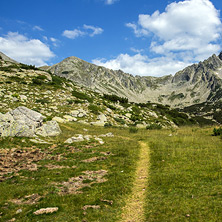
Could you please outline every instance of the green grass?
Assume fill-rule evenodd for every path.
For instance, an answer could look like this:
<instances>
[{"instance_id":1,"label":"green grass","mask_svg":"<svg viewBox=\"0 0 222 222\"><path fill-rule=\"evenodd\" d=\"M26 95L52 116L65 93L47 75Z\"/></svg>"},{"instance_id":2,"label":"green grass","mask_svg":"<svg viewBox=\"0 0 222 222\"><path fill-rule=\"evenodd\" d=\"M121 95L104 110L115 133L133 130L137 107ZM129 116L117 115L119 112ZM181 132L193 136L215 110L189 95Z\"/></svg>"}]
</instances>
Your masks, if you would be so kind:
<instances>
[{"instance_id":1,"label":"green grass","mask_svg":"<svg viewBox=\"0 0 222 222\"><path fill-rule=\"evenodd\" d=\"M0 210L3 214L0 220L5 221L14 218L18 221L107 221L116 221L121 216L121 210L124 205L124 201L131 189L139 148L137 140L128 137L128 130L113 128L86 127L79 124L71 124L67 125L62 125L63 134L56 138L51 139L57 146L52 149L50 145L38 145L37 147L50 156L55 156L62 155L61 161L45 158L37 162L39 166L38 171L33 171L23 170L17 175L0 183ZM106 182L95 184L90 187L86 187L82 189L83 194L75 194L59 195L60 187L54 183L62 183L72 177L76 177L83 174L85 170L96 171L101 169L107 170ZM116 136L112 138L104 138L105 144L100 146L96 141L76 143L66 146L63 141L76 133L96 135L111 132ZM32 147L36 144L31 143L29 139L15 138L7 139L1 139L1 149L9 148L10 149L17 147ZM43 197L38 202L33 205L24 204L20 205L13 204L10 200L22 197L36 193ZM59 207L59 211L50 215L34 216L33 212L44 207ZM108 155L107 159L88 163L80 162L95 156L105 156L100 152L111 152L112 155ZM44 166L48 164L61 165L70 167L74 165L78 167L75 168L69 168L49 170ZM85 215L83 208L86 205L100 205L100 209L87 209ZM113 204L101 201L102 200L111 200ZM16 214L17 209L22 209L22 213ZM87 134L83 129L84 127L88 129ZM77 152L70 152L73 148ZM83 183L88 183L87 178Z\"/></svg>"},{"instance_id":2,"label":"green grass","mask_svg":"<svg viewBox=\"0 0 222 222\"><path fill-rule=\"evenodd\" d=\"M160 131L162 132L153 131L150 136L148 142L151 149L151 163L150 174L148 184L145 212L147 221L201 221L222 221L222 204L222 185L221 181L222 173L222 141L217 137L212 137L212 129L190 128L182 128L176 133L172 133L168 131ZM170 133L174 135L169 136Z\"/></svg>"},{"instance_id":3,"label":"green grass","mask_svg":"<svg viewBox=\"0 0 222 222\"><path fill-rule=\"evenodd\" d=\"M139 141L147 142L151 151L150 166L146 192L145 210L146 221L222 221L222 185L221 181L222 173L222 141L220 137L212 136L213 128L191 128L186 127L175 130L152 130L140 129L135 132L127 128L111 127L107 128L83 125L76 123L60 124L63 132L59 137L48 138L51 144L35 144L30 142L28 138L0 138L1 150L14 149L38 148L47 155L36 163L38 167L38 171L21 170L18 174L9 174L8 179L0 182L0 203L1 221L7 221L15 217L17 221L38 221L42 222L55 221L106 221L111 222L121 220L121 213L132 187L140 148ZM77 194L61 193L64 189L62 184L72 178L85 175L85 171L97 171L102 169L108 172L104 177L107 181L82 188L82 193ZM67 138L79 133L93 135L105 134L111 132L116 136L109 138L103 138L105 144L101 145L96 141L76 143L68 145L63 143ZM18 205L9 201L13 199L19 199L32 194L39 194L42 198L33 205L27 204ZM33 212L44 207L59 207L58 212L52 214L35 216ZM110 152L106 159L98 160L94 162L81 162L92 157L104 157L104 152ZM101 209L91 209L83 210L84 205L99 205ZM61 169L47 169L49 164L69 167ZM91 180L85 177L82 184L89 184ZM17 209L22 209L22 213L16 214ZM21 160L18 164L22 164Z\"/></svg>"}]
</instances>

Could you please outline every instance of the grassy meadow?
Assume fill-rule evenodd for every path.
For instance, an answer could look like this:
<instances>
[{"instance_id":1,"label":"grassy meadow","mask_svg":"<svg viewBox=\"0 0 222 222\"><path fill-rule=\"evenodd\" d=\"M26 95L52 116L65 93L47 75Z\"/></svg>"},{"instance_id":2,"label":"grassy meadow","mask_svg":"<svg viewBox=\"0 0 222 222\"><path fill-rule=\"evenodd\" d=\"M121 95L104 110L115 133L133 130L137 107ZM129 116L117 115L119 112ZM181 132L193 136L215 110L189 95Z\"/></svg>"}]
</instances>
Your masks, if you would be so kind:
<instances>
[{"instance_id":1,"label":"grassy meadow","mask_svg":"<svg viewBox=\"0 0 222 222\"><path fill-rule=\"evenodd\" d=\"M101 221L121 221L122 208L127 204L127 199L131 192L140 152L140 140L150 147L150 166L146 189L146 196L144 204L144 214L147 221L222 221L222 183L221 179L222 171L222 141L220 137L212 136L213 128L186 127L175 130L147 130L143 129L133 130L128 128L98 127L72 123L60 125L63 132L60 136L51 139L51 144L36 144L25 138L1 138L0 143L0 173L6 172L0 179L0 221L76 221ZM105 143L101 145L96 140L69 144L63 144L66 139L78 133L85 135L98 135L112 132L115 137L102 137ZM36 210L48 207L58 207L58 211L51 214L37 215L33 214Z\"/></svg>"}]
</instances>

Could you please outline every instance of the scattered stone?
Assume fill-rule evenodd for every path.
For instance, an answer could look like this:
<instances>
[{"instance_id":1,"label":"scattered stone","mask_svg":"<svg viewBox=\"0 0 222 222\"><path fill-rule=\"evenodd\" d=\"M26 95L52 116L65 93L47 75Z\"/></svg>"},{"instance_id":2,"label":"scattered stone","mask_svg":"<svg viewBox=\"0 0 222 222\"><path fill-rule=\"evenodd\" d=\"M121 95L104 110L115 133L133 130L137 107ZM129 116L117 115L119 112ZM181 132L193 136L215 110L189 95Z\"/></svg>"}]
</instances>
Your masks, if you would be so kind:
<instances>
[{"instance_id":1,"label":"scattered stone","mask_svg":"<svg viewBox=\"0 0 222 222\"><path fill-rule=\"evenodd\" d=\"M59 186L58 187L60 190L59 194L61 195L70 194L76 194L81 193L83 192L79 190L85 187L91 187L91 185L98 183L102 183L107 181L107 179L103 178L107 173L107 172L108 171L100 169L102 170L94 171L87 171L83 172L84 174L77 177L73 177L68 179L70 180L60 183L56 183L54 184ZM84 183L84 179L85 180L91 181L87 183Z\"/></svg>"},{"instance_id":2,"label":"scattered stone","mask_svg":"<svg viewBox=\"0 0 222 222\"><path fill-rule=\"evenodd\" d=\"M58 211L58 207L50 207L48 208L43 208L38 210L33 213L33 214L38 215L46 214L51 213L57 212Z\"/></svg>"},{"instance_id":3,"label":"scattered stone","mask_svg":"<svg viewBox=\"0 0 222 222\"><path fill-rule=\"evenodd\" d=\"M111 200L105 200L101 199L101 201L107 203L111 205L113 204L113 201Z\"/></svg>"},{"instance_id":4,"label":"scattered stone","mask_svg":"<svg viewBox=\"0 0 222 222\"><path fill-rule=\"evenodd\" d=\"M49 169L58 169L71 168L68 166L63 166L57 165L49 164L44 166ZM72 166L72 168L73 168L73 167Z\"/></svg>"},{"instance_id":5,"label":"scattered stone","mask_svg":"<svg viewBox=\"0 0 222 222\"><path fill-rule=\"evenodd\" d=\"M60 123L64 123L68 121L60 117L55 116L57 117L53 117L53 119L52 120L57 122Z\"/></svg>"},{"instance_id":6,"label":"scattered stone","mask_svg":"<svg viewBox=\"0 0 222 222\"><path fill-rule=\"evenodd\" d=\"M97 137L93 138L100 143L102 146L104 143L104 142L101 138Z\"/></svg>"},{"instance_id":7,"label":"scattered stone","mask_svg":"<svg viewBox=\"0 0 222 222\"><path fill-rule=\"evenodd\" d=\"M21 208L17 210L16 213L17 214L22 213L22 209Z\"/></svg>"},{"instance_id":8,"label":"scattered stone","mask_svg":"<svg viewBox=\"0 0 222 222\"><path fill-rule=\"evenodd\" d=\"M85 163L94 162L100 160L104 160L108 158L106 157L94 157L84 160L80 161Z\"/></svg>"},{"instance_id":9,"label":"scattered stone","mask_svg":"<svg viewBox=\"0 0 222 222\"><path fill-rule=\"evenodd\" d=\"M113 133L109 132L110 133L104 134L99 135L99 137L114 137Z\"/></svg>"},{"instance_id":10,"label":"scattered stone","mask_svg":"<svg viewBox=\"0 0 222 222\"><path fill-rule=\"evenodd\" d=\"M27 96L23 95L20 95L20 99L23 101L26 101L27 100Z\"/></svg>"},{"instance_id":11,"label":"scattered stone","mask_svg":"<svg viewBox=\"0 0 222 222\"><path fill-rule=\"evenodd\" d=\"M86 205L82 208L85 212L88 208L96 209L100 209L100 206L98 205Z\"/></svg>"},{"instance_id":12,"label":"scattered stone","mask_svg":"<svg viewBox=\"0 0 222 222\"><path fill-rule=\"evenodd\" d=\"M97 121L98 120L101 122L105 123L107 121L107 117L103 114L101 114L97 117Z\"/></svg>"},{"instance_id":13,"label":"scattered stone","mask_svg":"<svg viewBox=\"0 0 222 222\"><path fill-rule=\"evenodd\" d=\"M16 221L16 218L11 218L13 219L8 220L8 222L12 222Z\"/></svg>"},{"instance_id":14,"label":"scattered stone","mask_svg":"<svg viewBox=\"0 0 222 222\"><path fill-rule=\"evenodd\" d=\"M39 144L48 144L48 142L40 139L38 138L34 139L30 139L31 142Z\"/></svg>"},{"instance_id":15,"label":"scattered stone","mask_svg":"<svg viewBox=\"0 0 222 222\"><path fill-rule=\"evenodd\" d=\"M105 123L100 121L96 121L98 122L90 122L91 125L98 126L104 126Z\"/></svg>"},{"instance_id":16,"label":"scattered stone","mask_svg":"<svg viewBox=\"0 0 222 222\"><path fill-rule=\"evenodd\" d=\"M109 151L105 152L101 152L99 153L106 156L113 155L110 151Z\"/></svg>"},{"instance_id":17,"label":"scattered stone","mask_svg":"<svg viewBox=\"0 0 222 222\"><path fill-rule=\"evenodd\" d=\"M83 135L81 134L76 134L76 136L74 136L66 140L64 143L69 143L70 144L74 142L80 142L84 141Z\"/></svg>"},{"instance_id":18,"label":"scattered stone","mask_svg":"<svg viewBox=\"0 0 222 222\"><path fill-rule=\"evenodd\" d=\"M132 114L130 113L126 113L125 116L129 118L131 118Z\"/></svg>"},{"instance_id":19,"label":"scattered stone","mask_svg":"<svg viewBox=\"0 0 222 222\"><path fill-rule=\"evenodd\" d=\"M74 117L69 115L64 115L63 117L66 121L71 122L75 122L78 120Z\"/></svg>"},{"instance_id":20,"label":"scattered stone","mask_svg":"<svg viewBox=\"0 0 222 222\"><path fill-rule=\"evenodd\" d=\"M37 203L41 198L42 197L38 194L31 194L33 195L28 195L23 198L19 199L14 199L9 202L11 202L18 205L24 205L22 204L32 205Z\"/></svg>"},{"instance_id":21,"label":"scattered stone","mask_svg":"<svg viewBox=\"0 0 222 222\"><path fill-rule=\"evenodd\" d=\"M78 110L74 110L70 112L71 116L76 117L78 117L79 111Z\"/></svg>"}]
</instances>

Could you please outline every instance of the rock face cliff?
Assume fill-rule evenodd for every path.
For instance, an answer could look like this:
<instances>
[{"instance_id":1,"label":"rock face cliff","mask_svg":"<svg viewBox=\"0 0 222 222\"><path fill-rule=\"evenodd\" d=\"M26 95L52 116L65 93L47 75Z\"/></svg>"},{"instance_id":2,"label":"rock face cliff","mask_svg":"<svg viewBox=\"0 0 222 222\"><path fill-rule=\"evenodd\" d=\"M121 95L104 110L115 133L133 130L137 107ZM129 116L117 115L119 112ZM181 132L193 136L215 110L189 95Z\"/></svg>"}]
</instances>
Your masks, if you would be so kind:
<instances>
[{"instance_id":1,"label":"rock face cliff","mask_svg":"<svg viewBox=\"0 0 222 222\"><path fill-rule=\"evenodd\" d=\"M218 56L214 55L202 62L190 66L181 71L177 72L174 76L170 75L161 77L148 77L135 76L125 73L120 70L116 71L92 64L75 57L71 57L67 58L61 62L48 68L53 74L66 78L100 93L113 94L123 97L127 97L131 102L146 102L148 101L166 104L176 107L183 107L212 100L220 100L222 96L218 96L218 93L221 94L222 78L222 54Z\"/></svg>"}]
</instances>

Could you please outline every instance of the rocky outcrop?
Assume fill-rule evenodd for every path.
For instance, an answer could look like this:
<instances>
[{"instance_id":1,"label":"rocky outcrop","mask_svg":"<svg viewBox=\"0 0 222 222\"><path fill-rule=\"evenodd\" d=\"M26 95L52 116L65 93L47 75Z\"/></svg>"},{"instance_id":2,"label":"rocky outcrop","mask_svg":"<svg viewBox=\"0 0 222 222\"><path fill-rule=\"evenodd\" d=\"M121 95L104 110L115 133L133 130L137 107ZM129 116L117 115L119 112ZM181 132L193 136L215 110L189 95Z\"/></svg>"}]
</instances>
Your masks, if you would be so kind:
<instances>
[{"instance_id":1,"label":"rocky outcrop","mask_svg":"<svg viewBox=\"0 0 222 222\"><path fill-rule=\"evenodd\" d=\"M0 52L0 60L7 61L5 62L18 63L16 61L10 58L4 54L5 53Z\"/></svg>"},{"instance_id":2,"label":"rocky outcrop","mask_svg":"<svg viewBox=\"0 0 222 222\"><path fill-rule=\"evenodd\" d=\"M60 135L61 131L58 124L54 121L50 121L43 124L43 122L44 116L41 114L26 107L22 106L21 106L5 114L0 114L0 136L5 137L11 136L12 137L33 137L37 134L44 137L49 136L55 136Z\"/></svg>"}]
</instances>

